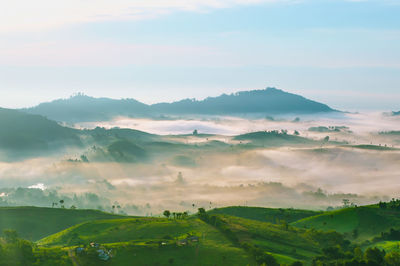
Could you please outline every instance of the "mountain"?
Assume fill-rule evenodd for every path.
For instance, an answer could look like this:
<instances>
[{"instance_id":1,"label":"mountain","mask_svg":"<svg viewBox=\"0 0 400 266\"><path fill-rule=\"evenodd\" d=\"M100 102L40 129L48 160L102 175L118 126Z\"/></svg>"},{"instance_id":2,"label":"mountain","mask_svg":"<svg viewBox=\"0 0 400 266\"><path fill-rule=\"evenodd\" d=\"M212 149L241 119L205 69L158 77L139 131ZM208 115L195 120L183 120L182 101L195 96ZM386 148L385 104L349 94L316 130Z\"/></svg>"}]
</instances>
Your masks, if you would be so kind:
<instances>
[{"instance_id":1,"label":"mountain","mask_svg":"<svg viewBox=\"0 0 400 266\"><path fill-rule=\"evenodd\" d=\"M244 91L228 95L224 94L217 97L210 97L203 100L187 99L170 103L159 103L151 105L147 105L133 99L124 99L118 100L106 98L94 98L82 94L78 94L67 99L60 99L50 102L42 103L35 107L23 109L25 112L42 115L52 120L68 122L102 121L109 120L117 116L140 117L159 117L165 115L236 115L259 114L288 114L292 113L301 114L308 114L326 112L335 112L329 106L305 98L301 96L289 93L273 88L269 88L262 90Z\"/></svg>"},{"instance_id":2,"label":"mountain","mask_svg":"<svg viewBox=\"0 0 400 266\"><path fill-rule=\"evenodd\" d=\"M56 122L39 115L28 114L20 111L9 109L0 108L0 149L11 150L17 150L24 152L31 150L48 150L52 147L59 146L76 145L80 145L80 139L77 135L78 130L70 128L63 127Z\"/></svg>"},{"instance_id":3,"label":"mountain","mask_svg":"<svg viewBox=\"0 0 400 266\"><path fill-rule=\"evenodd\" d=\"M306 113L330 112L335 111L328 106L308 99L301 96L289 93L273 88L268 88L263 90L244 91L228 95L224 94L217 97L210 97L200 101L188 99L171 103L161 103L152 105L152 107L157 113L174 114L198 114L221 115L230 115L256 113L273 114Z\"/></svg>"},{"instance_id":4,"label":"mountain","mask_svg":"<svg viewBox=\"0 0 400 266\"><path fill-rule=\"evenodd\" d=\"M50 119L58 121L71 122L94 121L102 121L109 120L116 116L147 116L150 111L150 107L133 99L124 99L118 100L107 98L94 98L82 94L78 94L66 99L60 99L50 102L42 103L35 107L23 109L23 111L33 114L37 114L42 115Z\"/></svg>"}]
</instances>

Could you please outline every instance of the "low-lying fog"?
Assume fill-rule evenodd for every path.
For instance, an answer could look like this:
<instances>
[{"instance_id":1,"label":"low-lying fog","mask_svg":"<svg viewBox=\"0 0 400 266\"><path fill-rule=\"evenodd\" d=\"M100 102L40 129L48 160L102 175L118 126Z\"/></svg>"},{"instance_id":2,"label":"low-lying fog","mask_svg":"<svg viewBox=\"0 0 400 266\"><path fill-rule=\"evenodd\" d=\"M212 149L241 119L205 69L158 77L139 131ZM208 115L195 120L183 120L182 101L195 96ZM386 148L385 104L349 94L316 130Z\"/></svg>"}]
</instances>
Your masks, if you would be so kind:
<instances>
[{"instance_id":1,"label":"low-lying fog","mask_svg":"<svg viewBox=\"0 0 400 266\"><path fill-rule=\"evenodd\" d=\"M193 163L188 165L177 164L166 155L153 160L134 163L100 162L69 162L65 160L71 154L62 154L58 156L35 158L17 162L0 162L0 205L15 204L50 206L56 200L64 198L66 207L73 205L110 210L112 204L118 204L124 212L131 214L150 215L158 214L163 210L180 211L187 210L193 213L200 205L207 208L231 205L325 209L329 206L340 206L345 198L356 204L365 204L397 196L400 189L400 150L359 149L352 146L334 145L329 144L324 146L263 148L251 149L199 151L184 155L190 158ZM353 144L372 144L397 148L400 143L400 135L382 135L378 132L400 130L400 119L379 114L347 114L336 117L318 118L311 117L268 119L220 118L211 118L196 120L177 119L173 120L154 120L119 118L109 122L87 123L76 125L77 127L92 128L97 126L110 127L132 128L158 134L190 134L195 128L201 133L219 134L208 139L191 136L181 137L169 136L170 141L181 141L185 143L206 142L215 139L231 143L230 136L254 131L287 129L291 135L295 130L302 136L320 140L329 135L331 140L344 141ZM340 130L330 132L308 131L309 127L340 126ZM17 191L16 187L31 188Z\"/></svg>"},{"instance_id":2,"label":"low-lying fog","mask_svg":"<svg viewBox=\"0 0 400 266\"><path fill-rule=\"evenodd\" d=\"M304 131L309 135L313 135L306 131L311 127L324 126L345 126L350 128L353 133L360 134L377 133L381 131L391 131L400 130L400 116L393 116L387 115L377 112L369 113L338 113L329 115L325 114L321 116L313 115L266 117L261 119L250 119L234 117L204 117L196 119L175 118L154 120L134 118L120 117L110 121L106 121L79 123L74 126L78 128L94 128L98 126L108 128L118 127L136 129L155 134L165 135L172 134L186 134L190 133L195 129L202 133L228 135L237 135L256 131L282 129Z\"/></svg>"}]
</instances>

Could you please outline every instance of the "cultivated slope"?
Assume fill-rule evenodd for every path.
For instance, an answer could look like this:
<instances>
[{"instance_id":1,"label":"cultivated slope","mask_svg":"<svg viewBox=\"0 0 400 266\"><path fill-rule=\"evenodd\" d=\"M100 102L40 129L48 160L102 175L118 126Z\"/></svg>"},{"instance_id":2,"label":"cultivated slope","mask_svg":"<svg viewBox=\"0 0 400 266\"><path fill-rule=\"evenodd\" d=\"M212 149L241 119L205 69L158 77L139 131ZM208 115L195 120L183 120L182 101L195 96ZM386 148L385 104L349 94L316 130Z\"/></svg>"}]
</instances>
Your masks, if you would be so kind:
<instances>
[{"instance_id":1,"label":"cultivated slope","mask_svg":"<svg viewBox=\"0 0 400 266\"><path fill-rule=\"evenodd\" d=\"M313 211L309 210L289 209L283 209L256 207L230 206L232 207L228 207L213 209L207 213L214 214L223 214L254 220L265 222L274 223L280 223L281 221L285 221L289 223L308 217L318 215L322 213L322 212Z\"/></svg>"},{"instance_id":2,"label":"cultivated slope","mask_svg":"<svg viewBox=\"0 0 400 266\"><path fill-rule=\"evenodd\" d=\"M72 226L83 222L101 219L106 219L125 218L125 216L115 215L95 210L79 210L56 208L24 207L0 207L0 234L6 229L13 229L17 231L20 237L34 241Z\"/></svg>"},{"instance_id":3,"label":"cultivated slope","mask_svg":"<svg viewBox=\"0 0 400 266\"><path fill-rule=\"evenodd\" d=\"M364 206L355 208L348 208L329 212L325 212L319 215L302 219L291 224L299 228L312 228L325 231L334 230L338 232L343 233L350 239L354 241L360 242L365 240L369 240L374 237L380 236L382 232L386 232L390 230L390 228L400 228L400 211L388 208L384 209L379 208L377 205L372 205L368 206Z\"/></svg>"}]
</instances>

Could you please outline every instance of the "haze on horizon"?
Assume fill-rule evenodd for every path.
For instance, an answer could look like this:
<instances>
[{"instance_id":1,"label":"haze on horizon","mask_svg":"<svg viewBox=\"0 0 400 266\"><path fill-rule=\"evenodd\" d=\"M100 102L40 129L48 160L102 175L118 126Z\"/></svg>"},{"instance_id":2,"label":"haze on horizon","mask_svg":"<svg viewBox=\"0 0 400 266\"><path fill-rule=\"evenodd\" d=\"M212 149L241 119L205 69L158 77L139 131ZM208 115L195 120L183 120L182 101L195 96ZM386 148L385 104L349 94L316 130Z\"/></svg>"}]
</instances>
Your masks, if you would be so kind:
<instances>
[{"instance_id":1,"label":"haze on horizon","mask_svg":"<svg viewBox=\"0 0 400 266\"><path fill-rule=\"evenodd\" d=\"M267 86L279 88L327 104L333 108L344 110L398 110L400 75L400 33L399 2L394 0L336 1L298 0L220 0L200 1L196 0L144 1L80 1L76 0L56 2L47 0L32 1L22 0L3 3L0 12L0 106L12 108L27 107L46 101L67 97L78 91L94 97L133 98L146 103L179 100L185 98L201 98L250 89L261 89Z\"/></svg>"}]
</instances>

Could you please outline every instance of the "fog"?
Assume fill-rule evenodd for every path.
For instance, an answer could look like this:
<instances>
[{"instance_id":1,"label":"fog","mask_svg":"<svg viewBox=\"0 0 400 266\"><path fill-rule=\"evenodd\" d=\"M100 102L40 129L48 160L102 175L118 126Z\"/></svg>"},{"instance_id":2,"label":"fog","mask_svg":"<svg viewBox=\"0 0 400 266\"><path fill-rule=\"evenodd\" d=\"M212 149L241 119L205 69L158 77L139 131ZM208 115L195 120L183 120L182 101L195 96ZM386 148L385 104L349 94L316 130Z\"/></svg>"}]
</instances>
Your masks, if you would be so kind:
<instances>
[{"instance_id":1,"label":"fog","mask_svg":"<svg viewBox=\"0 0 400 266\"><path fill-rule=\"evenodd\" d=\"M302 117L294 121L295 117L259 119L230 118L206 118L198 120L177 119L167 120L151 120L119 118L114 121L75 125L81 127L127 127L165 135L165 140L180 142L193 148L196 142L209 142L215 139L228 143L226 148L169 150L165 148L148 160L132 163L93 160L84 148L81 152L88 155L89 162L72 162L65 159L78 155L62 153L19 161L0 162L0 205L28 205L51 206L54 201L64 198L66 207L73 205L83 208L99 208L110 211L113 204L119 204L123 213L143 215L158 215L165 209L194 212L198 207L212 208L233 205L319 209L341 206L343 198L355 204L366 204L399 196L400 150L359 149L354 144L378 144L394 147L399 144L400 135L383 135L378 133L382 131L400 130L399 119L379 114L346 114L341 117L328 117L324 118ZM324 145L310 145L306 147L287 146L274 148L261 147L243 148L233 145L232 135L254 131L286 128L290 133L297 129L303 137L320 139L328 135L332 140L345 141L351 145L335 142ZM344 130L329 132L310 132L309 128L318 126L346 126ZM219 134L208 138L192 136L174 136L173 134L191 133L195 128L201 133ZM174 161L177 155L190 159L193 163L187 165ZM18 187L25 188L17 192Z\"/></svg>"}]
</instances>

